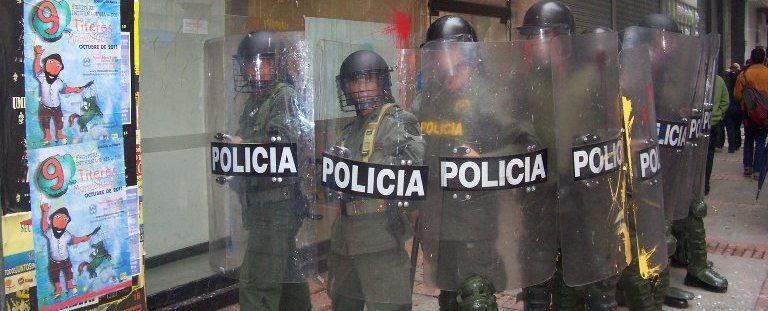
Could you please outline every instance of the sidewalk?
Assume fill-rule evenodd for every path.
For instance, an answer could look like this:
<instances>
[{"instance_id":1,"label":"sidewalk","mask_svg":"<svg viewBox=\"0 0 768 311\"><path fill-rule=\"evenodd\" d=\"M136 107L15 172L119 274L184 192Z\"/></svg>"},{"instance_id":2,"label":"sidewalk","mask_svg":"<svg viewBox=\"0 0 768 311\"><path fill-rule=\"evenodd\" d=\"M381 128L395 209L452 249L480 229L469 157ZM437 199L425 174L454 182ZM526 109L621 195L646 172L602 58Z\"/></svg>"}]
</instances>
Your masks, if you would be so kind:
<instances>
[{"instance_id":1,"label":"sidewalk","mask_svg":"<svg viewBox=\"0 0 768 311\"><path fill-rule=\"evenodd\" d=\"M708 215L705 219L708 241L709 259L714 262L716 270L729 280L729 289L727 293L717 294L687 287L682 284L686 270L672 269L672 284L693 292L697 295L687 310L768 310L768 185L764 186L759 202L755 200L756 180L742 176L742 150L730 154L725 151L716 153L711 183L711 191L707 199L710 207ZM414 311L433 311L438 309L436 296L438 292L420 283L421 276L417 274L417 283L414 289ZM330 302L320 282L316 281L312 285L313 310L330 310ZM500 310L522 310L522 302L515 301L515 294L520 290L511 290L498 295ZM238 306L232 306L222 310L232 311L239 310Z\"/></svg>"}]
</instances>

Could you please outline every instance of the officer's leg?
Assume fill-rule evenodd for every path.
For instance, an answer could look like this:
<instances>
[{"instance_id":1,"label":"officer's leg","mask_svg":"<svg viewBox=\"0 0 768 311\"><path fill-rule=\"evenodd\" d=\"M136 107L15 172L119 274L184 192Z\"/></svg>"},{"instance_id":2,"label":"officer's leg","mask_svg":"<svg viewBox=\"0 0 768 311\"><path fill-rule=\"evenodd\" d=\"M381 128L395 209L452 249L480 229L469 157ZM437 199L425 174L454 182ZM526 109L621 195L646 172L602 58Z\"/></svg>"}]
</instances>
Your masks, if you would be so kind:
<instances>
[{"instance_id":1,"label":"officer's leg","mask_svg":"<svg viewBox=\"0 0 768 311\"><path fill-rule=\"evenodd\" d=\"M302 278L304 275L301 270L303 262L297 261L298 256L294 256L297 252L295 241L295 237L300 227L297 226L290 235L285 236L285 243L289 246L285 257L287 269L285 279L292 282L283 284L281 298L280 302L281 310L291 311L295 310L300 311L309 311L312 309L309 285L306 280Z\"/></svg>"},{"instance_id":2,"label":"officer's leg","mask_svg":"<svg viewBox=\"0 0 768 311\"><path fill-rule=\"evenodd\" d=\"M328 257L328 264L329 282L332 286L327 290L332 301L332 310L339 311L364 311L365 303L362 299L363 295L360 289L360 283L353 257L349 256L343 256L332 253Z\"/></svg>"},{"instance_id":3,"label":"officer's leg","mask_svg":"<svg viewBox=\"0 0 768 311\"><path fill-rule=\"evenodd\" d=\"M438 283L440 287L454 289L453 291L445 290L441 290L438 297L439 311L454 311L458 310L457 293L456 291L461 281L457 274L459 261L458 256L460 251L459 249L462 242L458 241L439 241L438 275Z\"/></svg>"},{"instance_id":4,"label":"officer's leg","mask_svg":"<svg viewBox=\"0 0 768 311\"><path fill-rule=\"evenodd\" d=\"M412 294L410 288L410 259L407 253L401 246L394 249L380 252L355 256L355 265L360 281L360 288L363 294L367 311L399 311L412 310Z\"/></svg>"},{"instance_id":5,"label":"officer's leg","mask_svg":"<svg viewBox=\"0 0 768 311\"><path fill-rule=\"evenodd\" d=\"M459 241L453 242L453 251L456 257L455 265L453 269L458 286L457 289L467 285L467 281L476 282L471 280L472 277L480 277L493 284L495 288L500 289L506 285L506 275L502 260L496 248L495 241L489 240L480 240L476 241ZM441 291L439 302L442 310L459 310L457 298L457 292L447 291Z\"/></svg>"},{"instance_id":6,"label":"officer's leg","mask_svg":"<svg viewBox=\"0 0 768 311\"><path fill-rule=\"evenodd\" d=\"M687 243L687 237L686 223L685 219L673 221L671 227L672 233L677 242L676 247L670 255L671 259L671 266L678 268L683 268L688 265L687 251L686 247Z\"/></svg>"},{"instance_id":7,"label":"officer's leg","mask_svg":"<svg viewBox=\"0 0 768 311\"><path fill-rule=\"evenodd\" d=\"M562 272L561 257L558 260L556 273L551 281L552 283L552 310L571 311L583 310L584 304L581 293L576 288L568 286L564 283Z\"/></svg>"},{"instance_id":8,"label":"officer's leg","mask_svg":"<svg viewBox=\"0 0 768 311\"><path fill-rule=\"evenodd\" d=\"M621 298L630 311L647 311L660 310L660 308L656 308L652 293L652 285L650 279L643 279L640 274L639 263L637 257L638 252L636 243L632 243L633 258L629 266L622 273L618 283L616 296ZM636 231L630 225L630 239L636 240ZM622 289L620 294L618 288Z\"/></svg>"},{"instance_id":9,"label":"officer's leg","mask_svg":"<svg viewBox=\"0 0 768 311\"><path fill-rule=\"evenodd\" d=\"M310 291L307 283L284 283L282 287L280 299L280 310L291 311L295 310L300 311L308 311L312 309L311 304Z\"/></svg>"},{"instance_id":10,"label":"officer's leg","mask_svg":"<svg viewBox=\"0 0 768 311\"><path fill-rule=\"evenodd\" d=\"M551 293L550 288L551 284L551 280L537 285L529 287L523 288L524 306L524 311L544 311L548 310L550 305L551 299Z\"/></svg>"},{"instance_id":11,"label":"officer's leg","mask_svg":"<svg viewBox=\"0 0 768 311\"><path fill-rule=\"evenodd\" d=\"M274 250L268 249L268 245L272 245L271 241L273 237L263 230L252 228L249 232L248 242L240 274L239 299L240 305L242 310L275 311L279 310L279 306L282 289L280 282L282 279L285 263L285 257L277 254L278 250Z\"/></svg>"},{"instance_id":12,"label":"officer's leg","mask_svg":"<svg viewBox=\"0 0 768 311\"><path fill-rule=\"evenodd\" d=\"M458 295L456 291L441 290L438 297L439 309L441 311L458 311L458 304L457 299Z\"/></svg>"},{"instance_id":13,"label":"officer's leg","mask_svg":"<svg viewBox=\"0 0 768 311\"><path fill-rule=\"evenodd\" d=\"M605 280L600 281L584 286L584 298L585 310L592 311L612 311L617 310L618 306L615 295L615 289L619 279L620 275L616 275Z\"/></svg>"},{"instance_id":14,"label":"officer's leg","mask_svg":"<svg viewBox=\"0 0 768 311\"><path fill-rule=\"evenodd\" d=\"M701 206L692 206L686 221L688 236L687 250L689 263L685 280L685 285L698 287L715 292L726 292L728 285L727 280L712 269L709 265L707 260L706 243L706 236L703 219L706 215L706 203Z\"/></svg>"}]
</instances>

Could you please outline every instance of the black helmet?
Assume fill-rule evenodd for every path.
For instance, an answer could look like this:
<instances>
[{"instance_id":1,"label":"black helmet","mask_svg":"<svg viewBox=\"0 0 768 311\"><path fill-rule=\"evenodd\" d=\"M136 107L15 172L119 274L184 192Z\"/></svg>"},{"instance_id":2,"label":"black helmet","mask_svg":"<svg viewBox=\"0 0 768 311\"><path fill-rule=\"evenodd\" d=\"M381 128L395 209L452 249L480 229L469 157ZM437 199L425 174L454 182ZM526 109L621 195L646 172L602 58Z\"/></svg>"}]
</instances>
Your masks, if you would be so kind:
<instances>
[{"instance_id":1,"label":"black helmet","mask_svg":"<svg viewBox=\"0 0 768 311\"><path fill-rule=\"evenodd\" d=\"M339 75L336 77L337 83L337 89L339 93L339 101L342 111L358 111L379 106L384 103L394 101L391 90L391 82L390 73L392 70L387 64L385 60L375 52L368 50L360 50L351 54L342 62ZM348 83L355 81L361 79L376 79L378 82L378 90L361 90L353 91L349 89Z\"/></svg>"},{"instance_id":2,"label":"black helmet","mask_svg":"<svg viewBox=\"0 0 768 311\"><path fill-rule=\"evenodd\" d=\"M594 27L591 27L583 31L582 34L597 34L602 33L613 32L613 30L611 28L602 26L598 26Z\"/></svg>"},{"instance_id":3,"label":"black helmet","mask_svg":"<svg viewBox=\"0 0 768 311\"><path fill-rule=\"evenodd\" d=\"M278 46L277 37L274 32L266 30L257 30L246 35L238 45L237 54L233 57L235 66L233 66L235 81L235 91L240 92L247 91L256 92L264 90L278 80L278 65L277 56ZM267 68L263 68L262 62L269 62ZM261 71L266 69L266 73Z\"/></svg>"},{"instance_id":4,"label":"black helmet","mask_svg":"<svg viewBox=\"0 0 768 311\"><path fill-rule=\"evenodd\" d=\"M498 311L498 306L495 295L496 289L492 282L481 276L476 275L468 278L462 283L457 291L457 300L460 311Z\"/></svg>"},{"instance_id":5,"label":"black helmet","mask_svg":"<svg viewBox=\"0 0 768 311\"><path fill-rule=\"evenodd\" d=\"M456 42L478 42L478 37L472 25L467 21L461 17L452 15L447 15L439 18L430 24L427 33L425 43L438 40Z\"/></svg>"},{"instance_id":6,"label":"black helmet","mask_svg":"<svg viewBox=\"0 0 768 311\"><path fill-rule=\"evenodd\" d=\"M665 31L677 33L681 33L681 32L676 22L671 18L663 14L654 13L647 15L639 22L638 26L657 29Z\"/></svg>"},{"instance_id":7,"label":"black helmet","mask_svg":"<svg viewBox=\"0 0 768 311\"><path fill-rule=\"evenodd\" d=\"M549 30L553 31L557 34L571 34L575 29L575 24L573 15L569 7L561 2L553 0L545 0L536 3L527 10L523 20L523 25L518 28L520 34L528 36L540 35L542 31Z\"/></svg>"}]
</instances>

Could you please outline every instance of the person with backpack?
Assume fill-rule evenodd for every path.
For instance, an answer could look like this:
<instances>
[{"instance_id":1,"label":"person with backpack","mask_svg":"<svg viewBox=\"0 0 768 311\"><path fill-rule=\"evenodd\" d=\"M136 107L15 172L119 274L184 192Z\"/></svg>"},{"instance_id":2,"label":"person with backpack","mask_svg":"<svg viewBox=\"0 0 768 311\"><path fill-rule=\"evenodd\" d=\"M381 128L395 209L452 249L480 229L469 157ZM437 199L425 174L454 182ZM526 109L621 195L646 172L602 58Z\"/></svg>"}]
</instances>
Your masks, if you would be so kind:
<instances>
[{"instance_id":1,"label":"person with backpack","mask_svg":"<svg viewBox=\"0 0 768 311\"><path fill-rule=\"evenodd\" d=\"M757 101L766 99L765 96L768 92L768 67L765 66L766 51L763 48L759 47L752 50L750 58L752 64L747 68L738 76L734 89L734 98L741 103L742 110L746 112L748 116L744 119L745 131L743 164L745 177L751 177L755 171L761 167L761 155L765 147L766 136L768 135L768 129L759 125L750 114L750 110L755 109L760 109L759 106L756 108Z\"/></svg>"}]
</instances>

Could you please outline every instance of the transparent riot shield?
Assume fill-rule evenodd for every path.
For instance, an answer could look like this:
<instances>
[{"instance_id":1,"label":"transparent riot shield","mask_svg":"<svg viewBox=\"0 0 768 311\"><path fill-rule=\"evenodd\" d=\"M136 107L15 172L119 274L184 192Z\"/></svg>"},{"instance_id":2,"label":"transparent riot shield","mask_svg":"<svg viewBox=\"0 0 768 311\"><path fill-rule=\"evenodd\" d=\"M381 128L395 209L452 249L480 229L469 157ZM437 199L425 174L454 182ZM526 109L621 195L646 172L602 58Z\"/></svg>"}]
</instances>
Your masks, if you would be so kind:
<instances>
[{"instance_id":1,"label":"transparent riot shield","mask_svg":"<svg viewBox=\"0 0 768 311\"><path fill-rule=\"evenodd\" d=\"M205 91L207 136L210 140L208 159L210 199L210 264L216 271L240 278L241 289L267 283L305 283L308 277L316 273L322 244L315 239L320 226L315 223L323 217L312 211L314 172L314 152L313 97L307 45L301 32L256 31L209 40L205 45L206 87Z\"/></svg>"},{"instance_id":2,"label":"transparent riot shield","mask_svg":"<svg viewBox=\"0 0 768 311\"><path fill-rule=\"evenodd\" d=\"M706 174L706 166L708 155L710 139L711 119L712 110L713 106L712 101L714 93L714 86L716 71L716 59L718 54L719 44L719 35L704 35L700 37L701 50L704 52L701 58L701 69L697 78L697 86L695 95L693 113L701 115L701 121L699 122L698 137L692 141L690 157L692 165L690 174L692 187L690 204L695 205L700 204L704 198L704 189ZM688 216L688 210L676 210L675 219L681 219Z\"/></svg>"},{"instance_id":3,"label":"transparent riot shield","mask_svg":"<svg viewBox=\"0 0 768 311\"><path fill-rule=\"evenodd\" d=\"M426 199L428 169L423 166L424 146L416 117L398 106L400 83L394 83L398 52L390 48L367 50L360 45L321 40L316 48L314 58L318 75L323 82L318 87L317 96L328 100L317 106L315 117L316 121L318 168L318 206L332 222L328 260L328 292L335 305L344 305L353 301L364 301L369 303L411 304L411 262L404 243L413 236L412 217L417 202Z\"/></svg>"},{"instance_id":4,"label":"transparent riot shield","mask_svg":"<svg viewBox=\"0 0 768 311\"><path fill-rule=\"evenodd\" d=\"M668 262L665 225L666 221L663 202L660 153L657 140L656 115L654 103L650 56L646 47L622 49L620 53L620 81L626 146L628 151L625 160L627 170L628 192L629 196L627 202L628 224L635 230L636 236L632 242L636 251L633 255L637 258L641 277L646 278L653 277L666 267Z\"/></svg>"},{"instance_id":5,"label":"transparent riot shield","mask_svg":"<svg viewBox=\"0 0 768 311\"><path fill-rule=\"evenodd\" d=\"M455 290L469 277L479 275L493 282L497 291L542 283L554 275L557 252L557 237L555 227L554 180L548 160L550 150L544 138L552 136L553 127L535 124L543 113L552 113L551 72L543 59L525 58L525 51L532 44L549 44L544 42L527 43L519 42L476 43L471 42L431 42L422 47L421 56L422 89L415 106L426 142L425 164L430 167L429 196L420 209L420 234L424 256L424 280L428 285L445 290Z\"/></svg>"},{"instance_id":6,"label":"transparent riot shield","mask_svg":"<svg viewBox=\"0 0 768 311\"><path fill-rule=\"evenodd\" d=\"M642 27L628 27L624 33L624 47L647 47L651 56L651 71L653 79L654 100L656 108L659 149L661 153L664 204L667 220L680 219L674 216L683 213L687 214L690 201L690 177L690 163L685 150L689 147L690 124L696 118L692 110L695 94L697 77L701 69L700 62L702 55L700 40L694 37Z\"/></svg>"},{"instance_id":7,"label":"transparent riot shield","mask_svg":"<svg viewBox=\"0 0 768 311\"><path fill-rule=\"evenodd\" d=\"M619 102L619 79L618 38L616 32L584 35L563 36L556 39L561 45L553 54L553 74L555 109L556 145L558 160L558 190L561 250L564 282L570 286L578 286L606 279L616 275L626 267L631 259L629 234L626 219L624 196L626 183L620 171L624 158L621 113Z\"/></svg>"}]
</instances>

